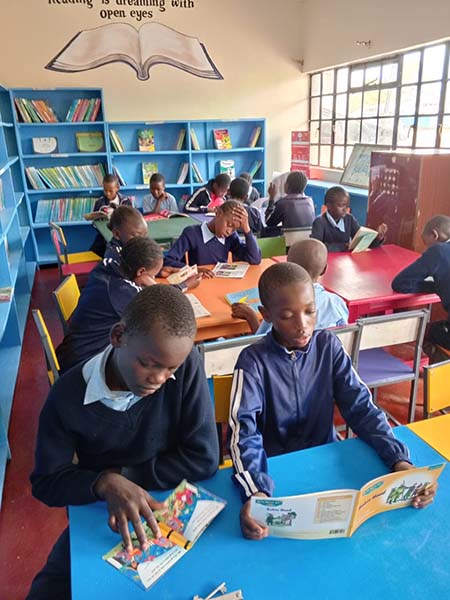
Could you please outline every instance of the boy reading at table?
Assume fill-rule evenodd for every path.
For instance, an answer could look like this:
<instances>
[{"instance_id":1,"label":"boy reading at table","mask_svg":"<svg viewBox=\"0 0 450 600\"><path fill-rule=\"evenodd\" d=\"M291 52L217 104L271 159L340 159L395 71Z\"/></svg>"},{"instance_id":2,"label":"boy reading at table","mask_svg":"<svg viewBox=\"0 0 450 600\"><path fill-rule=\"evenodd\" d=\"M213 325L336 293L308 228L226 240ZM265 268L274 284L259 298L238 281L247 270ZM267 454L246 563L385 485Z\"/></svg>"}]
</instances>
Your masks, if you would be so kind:
<instances>
[{"instance_id":1,"label":"boy reading at table","mask_svg":"<svg viewBox=\"0 0 450 600\"><path fill-rule=\"evenodd\" d=\"M326 206L326 210L321 216L316 218L313 223L311 237L324 242L330 252L346 251L352 239L360 229L360 225L353 215L348 212L350 200L350 196L346 190L338 185L330 188L325 194L324 203ZM382 223L378 228L378 236L369 247L373 248L378 246L383 243L387 230L386 224Z\"/></svg>"},{"instance_id":2,"label":"boy reading at table","mask_svg":"<svg viewBox=\"0 0 450 600\"><path fill-rule=\"evenodd\" d=\"M187 227L183 231L180 237L174 244L164 259L164 265L171 267L183 267L186 263L186 256L189 264L197 264L199 272L208 277L212 277L213 273L209 268L201 265L210 265L219 262L227 262L230 251L234 260L245 261L251 264L261 264L261 253L256 240L250 229L248 221L248 214L244 207L238 202L230 200L217 208L215 217L209 222ZM236 229L240 229L244 232L245 242L241 242Z\"/></svg>"},{"instance_id":3,"label":"boy reading at table","mask_svg":"<svg viewBox=\"0 0 450 600\"><path fill-rule=\"evenodd\" d=\"M281 197L276 203L274 202L275 186L269 186L269 203L265 213L266 227L271 228L274 235L278 235L280 232L278 226L280 225L285 228L293 228L310 227L314 221L315 215L314 205L312 199L303 193L307 184L307 176L301 171L294 171L289 173L284 186L285 196Z\"/></svg>"},{"instance_id":4,"label":"boy reading at table","mask_svg":"<svg viewBox=\"0 0 450 600\"><path fill-rule=\"evenodd\" d=\"M397 275L392 282L393 290L402 293L435 293L439 295L444 308L448 315L447 319L431 323L429 334L431 342L450 350L450 216L444 215L436 215L425 224L422 234L422 239L427 248L420 258Z\"/></svg>"},{"instance_id":5,"label":"boy reading at table","mask_svg":"<svg viewBox=\"0 0 450 600\"><path fill-rule=\"evenodd\" d=\"M315 329L323 329L345 325L348 321L349 312L344 300L336 294L326 291L319 281L320 277L326 272L328 255L326 247L322 242L314 239L297 241L289 250L287 260L304 268L310 276L313 283L316 311L316 318ZM232 307L232 317L244 319L249 323L252 333L261 334L267 333L273 326L264 320L260 323L254 310L248 305L241 303L234 303Z\"/></svg>"},{"instance_id":6,"label":"boy reading at table","mask_svg":"<svg viewBox=\"0 0 450 600\"><path fill-rule=\"evenodd\" d=\"M144 196L142 206L144 214L151 213L160 214L162 211L177 212L178 208L176 200L174 196L165 191L165 179L163 175L159 173L155 173L151 176L149 184L150 190L150 195Z\"/></svg>"},{"instance_id":7,"label":"boy reading at table","mask_svg":"<svg viewBox=\"0 0 450 600\"><path fill-rule=\"evenodd\" d=\"M121 206L114 211L109 222L108 227L112 231L113 237L108 243L104 254L106 258L111 258L120 261L120 257L122 248L129 240L138 237L148 237L148 231L147 225L141 213L135 208L128 206Z\"/></svg>"},{"instance_id":8,"label":"boy reading at table","mask_svg":"<svg viewBox=\"0 0 450 600\"><path fill-rule=\"evenodd\" d=\"M125 549L131 552L132 546L128 523L132 526L143 550L149 546L141 518L149 525L155 536L160 537L159 527L151 510L162 507L146 490L174 488L182 479L197 481L212 476L217 469L219 456L217 435L208 388L199 354L193 346L196 330L196 322L190 302L177 290L167 285L155 285L140 292L128 306L121 319L111 330L111 344L102 352L87 362L72 369L58 380L52 388L40 416L34 468L31 478L33 495L49 506L62 506L86 504L102 500L106 502L105 514L111 528L122 536ZM67 528L54 547L43 570L35 577L27 600L70 599L70 583L69 532Z\"/></svg>"},{"instance_id":9,"label":"boy reading at table","mask_svg":"<svg viewBox=\"0 0 450 600\"><path fill-rule=\"evenodd\" d=\"M185 207L185 212L201 212L199 213L214 212L215 208L223 204L225 201L231 180L228 174L222 173L217 175L214 179L209 180L206 186L200 188L187 200Z\"/></svg>"},{"instance_id":10,"label":"boy reading at table","mask_svg":"<svg viewBox=\"0 0 450 600\"><path fill-rule=\"evenodd\" d=\"M373 402L370 392L354 370L350 358L335 335L327 330L314 331L316 318L316 308L312 281L305 269L292 263L271 265L262 275L259 282L259 291L264 319L273 325L272 331L260 341L244 349L239 356L234 372L229 421L231 454L235 471L235 481L240 490L244 505L241 511L241 525L244 536L253 539L261 539L268 534L268 529L250 517L250 499L252 495L271 496L274 490L274 483L268 472L268 457L337 441L332 419L335 403L352 430L375 450L388 468L395 471L412 469L408 449L395 438L384 414ZM436 488L432 487L413 500L413 506L422 507L432 501Z\"/></svg>"}]
</instances>

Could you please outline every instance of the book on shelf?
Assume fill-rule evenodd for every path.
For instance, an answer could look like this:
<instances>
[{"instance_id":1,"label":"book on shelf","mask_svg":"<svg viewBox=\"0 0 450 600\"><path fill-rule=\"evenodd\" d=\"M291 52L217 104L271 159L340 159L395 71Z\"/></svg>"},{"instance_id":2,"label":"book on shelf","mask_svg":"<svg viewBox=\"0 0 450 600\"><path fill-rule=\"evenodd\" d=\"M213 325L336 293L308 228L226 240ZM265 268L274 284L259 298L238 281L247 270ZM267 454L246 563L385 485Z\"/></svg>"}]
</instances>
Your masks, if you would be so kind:
<instances>
[{"instance_id":1,"label":"book on shelf","mask_svg":"<svg viewBox=\"0 0 450 600\"><path fill-rule=\"evenodd\" d=\"M230 135L228 129L213 129L213 135L215 146L219 150L223 150L232 149L232 145Z\"/></svg>"},{"instance_id":2,"label":"book on shelf","mask_svg":"<svg viewBox=\"0 0 450 600\"><path fill-rule=\"evenodd\" d=\"M187 265L175 272L170 274L167 278L168 282L173 285L175 284L179 284L183 282L190 277L198 274L198 269L196 264L191 266Z\"/></svg>"},{"instance_id":3,"label":"book on shelf","mask_svg":"<svg viewBox=\"0 0 450 600\"><path fill-rule=\"evenodd\" d=\"M196 183L204 183L204 180L198 167L195 162L192 162L192 171L194 179Z\"/></svg>"},{"instance_id":4,"label":"book on shelf","mask_svg":"<svg viewBox=\"0 0 450 600\"><path fill-rule=\"evenodd\" d=\"M138 143L139 151L144 152L155 152L154 129L143 129L138 131Z\"/></svg>"},{"instance_id":5,"label":"book on shelf","mask_svg":"<svg viewBox=\"0 0 450 600\"><path fill-rule=\"evenodd\" d=\"M0 287L0 302L8 302L12 300L14 288L10 286L6 286L4 287Z\"/></svg>"},{"instance_id":6,"label":"book on shelf","mask_svg":"<svg viewBox=\"0 0 450 600\"><path fill-rule=\"evenodd\" d=\"M56 137L32 137L32 144L33 152L37 154L49 154L58 152L58 143Z\"/></svg>"},{"instance_id":7,"label":"book on shelf","mask_svg":"<svg viewBox=\"0 0 450 600\"><path fill-rule=\"evenodd\" d=\"M249 305L256 313L259 313L259 307L261 304L258 288L255 287L239 291L226 294L225 298L230 305L237 303Z\"/></svg>"},{"instance_id":8,"label":"book on shelf","mask_svg":"<svg viewBox=\"0 0 450 600\"><path fill-rule=\"evenodd\" d=\"M26 167L25 171L29 181L33 189L59 188L96 187L100 187L106 174L105 167L102 163L95 165L88 165L66 166L40 168L32 167Z\"/></svg>"},{"instance_id":9,"label":"book on shelf","mask_svg":"<svg viewBox=\"0 0 450 600\"><path fill-rule=\"evenodd\" d=\"M213 269L214 277L227 278L243 278L245 275L249 267L249 264L244 262L236 263L222 263L218 262Z\"/></svg>"},{"instance_id":10,"label":"book on shelf","mask_svg":"<svg viewBox=\"0 0 450 600\"><path fill-rule=\"evenodd\" d=\"M357 253L368 249L372 243L378 236L378 232L370 228L365 227L361 226L358 230L355 235L352 239L349 245L348 249L354 253Z\"/></svg>"},{"instance_id":11,"label":"book on shelf","mask_svg":"<svg viewBox=\"0 0 450 600\"><path fill-rule=\"evenodd\" d=\"M178 151L182 150L186 134L186 129L182 127L179 131L175 145L174 150Z\"/></svg>"},{"instance_id":12,"label":"book on shelf","mask_svg":"<svg viewBox=\"0 0 450 600\"><path fill-rule=\"evenodd\" d=\"M221 160L219 163L219 172L221 173L225 173L229 175L231 179L235 179L235 161L233 160Z\"/></svg>"},{"instance_id":13,"label":"book on shelf","mask_svg":"<svg viewBox=\"0 0 450 600\"><path fill-rule=\"evenodd\" d=\"M188 175L189 171L189 163L185 162L180 165L180 168L176 184L184 184Z\"/></svg>"},{"instance_id":14,"label":"book on shelf","mask_svg":"<svg viewBox=\"0 0 450 600\"><path fill-rule=\"evenodd\" d=\"M252 148L256 147L258 141L261 133L262 129L259 125L253 129L251 134L250 137L248 147Z\"/></svg>"},{"instance_id":15,"label":"book on shelf","mask_svg":"<svg viewBox=\"0 0 450 600\"><path fill-rule=\"evenodd\" d=\"M251 175L253 179L260 168L262 164L262 161L260 160L256 160L251 166L249 170L250 175Z\"/></svg>"},{"instance_id":16,"label":"book on shelf","mask_svg":"<svg viewBox=\"0 0 450 600\"><path fill-rule=\"evenodd\" d=\"M52 123L59 122L59 120L50 104L44 100L32 100L25 98L15 98L14 100L17 111L18 120L22 119L23 122L28 123Z\"/></svg>"},{"instance_id":17,"label":"book on shelf","mask_svg":"<svg viewBox=\"0 0 450 600\"><path fill-rule=\"evenodd\" d=\"M102 152L104 149L104 140L103 133L99 131L92 131L88 132L78 132L75 134L77 147L79 152L84 152L93 153Z\"/></svg>"},{"instance_id":18,"label":"book on shelf","mask_svg":"<svg viewBox=\"0 0 450 600\"><path fill-rule=\"evenodd\" d=\"M113 166L113 172L116 176L118 179L119 183L121 186L125 186L127 185L125 180L121 174L117 166Z\"/></svg>"},{"instance_id":19,"label":"book on shelf","mask_svg":"<svg viewBox=\"0 0 450 600\"><path fill-rule=\"evenodd\" d=\"M146 591L179 560L185 556L187 552L194 551L193 546L205 530L226 505L226 501L218 497L201 487L191 484L184 479L164 502L163 508L153 511L158 523L163 537L156 540L148 524L143 524L149 544L148 550L142 551L134 532L131 536L133 549L130 553L125 550L122 542L118 544L102 558Z\"/></svg>"},{"instance_id":20,"label":"book on shelf","mask_svg":"<svg viewBox=\"0 0 450 600\"><path fill-rule=\"evenodd\" d=\"M280 537L299 539L315 539L351 537L359 526L374 515L395 509L410 506L414 498L425 491L428 486L436 482L447 463L395 472L374 479L363 485L360 490L348 489L339 489L286 497L262 498L253 496L251 500L251 516L258 522L267 526L269 530L269 535Z\"/></svg>"},{"instance_id":21,"label":"book on shelf","mask_svg":"<svg viewBox=\"0 0 450 600\"><path fill-rule=\"evenodd\" d=\"M158 163L154 162L143 162L142 165L142 170L143 182L144 184L148 184L150 183L150 179L153 174L158 173Z\"/></svg>"},{"instance_id":22,"label":"book on shelf","mask_svg":"<svg viewBox=\"0 0 450 600\"><path fill-rule=\"evenodd\" d=\"M0 179L0 210L3 210L5 207L5 201L3 189L3 182L1 178Z\"/></svg>"},{"instance_id":23,"label":"book on shelf","mask_svg":"<svg viewBox=\"0 0 450 600\"><path fill-rule=\"evenodd\" d=\"M97 198L89 197L69 197L65 198L45 200L38 200L34 222L35 224L44 223L51 221L57 222L74 221L82 221L85 217L86 213L94 214L92 211ZM105 214L102 218L106 218Z\"/></svg>"},{"instance_id":24,"label":"book on shelf","mask_svg":"<svg viewBox=\"0 0 450 600\"><path fill-rule=\"evenodd\" d=\"M92 122L96 120L101 106L101 98L94 98L88 99L84 99L74 99L71 104L67 113L65 121L68 122Z\"/></svg>"},{"instance_id":25,"label":"book on shelf","mask_svg":"<svg viewBox=\"0 0 450 600\"><path fill-rule=\"evenodd\" d=\"M113 151L118 152L120 153L125 152L125 148L121 139L119 135L115 130L111 129L110 132L110 137L111 143L113 147Z\"/></svg>"},{"instance_id":26,"label":"book on shelf","mask_svg":"<svg viewBox=\"0 0 450 600\"><path fill-rule=\"evenodd\" d=\"M195 295L191 294L184 294L189 301L194 311L194 315L196 319L211 316L211 313L204 307L200 301Z\"/></svg>"},{"instance_id":27,"label":"book on shelf","mask_svg":"<svg viewBox=\"0 0 450 600\"><path fill-rule=\"evenodd\" d=\"M194 128L191 127L190 130L191 145L193 150L200 150L200 145Z\"/></svg>"}]
</instances>

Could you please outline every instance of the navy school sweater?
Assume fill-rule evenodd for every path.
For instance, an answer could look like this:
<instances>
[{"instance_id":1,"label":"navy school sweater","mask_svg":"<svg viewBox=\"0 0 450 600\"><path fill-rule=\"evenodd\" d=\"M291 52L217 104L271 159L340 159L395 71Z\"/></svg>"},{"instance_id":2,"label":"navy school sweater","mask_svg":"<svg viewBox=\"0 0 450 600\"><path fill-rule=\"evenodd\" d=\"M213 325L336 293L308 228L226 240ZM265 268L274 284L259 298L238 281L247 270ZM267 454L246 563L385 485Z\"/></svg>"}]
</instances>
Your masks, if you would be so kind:
<instances>
[{"instance_id":1,"label":"navy school sweater","mask_svg":"<svg viewBox=\"0 0 450 600\"><path fill-rule=\"evenodd\" d=\"M312 225L312 230L311 237L319 240L323 242L331 252L346 251L351 240L356 234L360 227L359 223L352 214L348 213L343 217L345 229L344 233L332 224L327 217L325 212L315 219ZM379 246L383 243L383 240L375 239L370 246L372 248Z\"/></svg>"},{"instance_id":2,"label":"navy school sweater","mask_svg":"<svg viewBox=\"0 0 450 600\"><path fill-rule=\"evenodd\" d=\"M40 416L34 470L30 477L33 495L49 506L61 506L85 504L98 500L92 489L101 472L110 468L126 469L128 477L146 489L168 489L174 487L184 478L194 481L211 477L217 469L219 457L217 434L207 384L198 351L194 348L175 374L175 379L170 379L154 394L143 398L126 411L116 411L105 406L100 401L84 406L83 402L86 388L81 365L72 369L58 380L52 388ZM139 478L129 477L132 472L139 473ZM78 464L73 463L74 452L78 458Z\"/></svg>"}]
</instances>

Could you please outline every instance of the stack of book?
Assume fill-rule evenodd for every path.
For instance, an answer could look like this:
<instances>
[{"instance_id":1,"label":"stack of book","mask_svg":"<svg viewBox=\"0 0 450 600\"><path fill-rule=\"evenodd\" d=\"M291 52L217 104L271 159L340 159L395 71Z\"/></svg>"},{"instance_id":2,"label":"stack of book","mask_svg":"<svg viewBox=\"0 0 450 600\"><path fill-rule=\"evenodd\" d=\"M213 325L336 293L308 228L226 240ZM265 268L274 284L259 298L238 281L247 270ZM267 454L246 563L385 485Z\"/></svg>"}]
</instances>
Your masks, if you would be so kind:
<instances>
[{"instance_id":1,"label":"stack of book","mask_svg":"<svg viewBox=\"0 0 450 600\"><path fill-rule=\"evenodd\" d=\"M98 187L102 185L103 178L107 174L103 163L96 165L63 166L43 168L27 167L25 169L28 179L33 189L60 188Z\"/></svg>"},{"instance_id":2,"label":"stack of book","mask_svg":"<svg viewBox=\"0 0 450 600\"><path fill-rule=\"evenodd\" d=\"M67 113L65 121L68 122L92 122L96 120L101 106L101 102L100 98L93 98L89 99L74 99Z\"/></svg>"},{"instance_id":3,"label":"stack of book","mask_svg":"<svg viewBox=\"0 0 450 600\"><path fill-rule=\"evenodd\" d=\"M204 183L204 180L198 167L195 162L192 162L192 170L194 179L196 183Z\"/></svg>"},{"instance_id":4,"label":"stack of book","mask_svg":"<svg viewBox=\"0 0 450 600\"><path fill-rule=\"evenodd\" d=\"M18 120L22 119L23 122L28 123L38 123L42 122L46 123L59 122L59 120L49 103L44 100L30 100L26 98L15 98L14 101L16 105L18 116Z\"/></svg>"},{"instance_id":5,"label":"stack of book","mask_svg":"<svg viewBox=\"0 0 450 600\"><path fill-rule=\"evenodd\" d=\"M48 200L40 200L38 203L35 218L35 223L47 223L50 221L60 222L71 221L81 221L86 213L92 212L96 199L91 197L75 197L71 198L63 198Z\"/></svg>"},{"instance_id":6,"label":"stack of book","mask_svg":"<svg viewBox=\"0 0 450 600\"><path fill-rule=\"evenodd\" d=\"M125 152L125 149L123 143L118 134L115 130L111 129L110 132L110 138L113 149L116 152Z\"/></svg>"}]
</instances>

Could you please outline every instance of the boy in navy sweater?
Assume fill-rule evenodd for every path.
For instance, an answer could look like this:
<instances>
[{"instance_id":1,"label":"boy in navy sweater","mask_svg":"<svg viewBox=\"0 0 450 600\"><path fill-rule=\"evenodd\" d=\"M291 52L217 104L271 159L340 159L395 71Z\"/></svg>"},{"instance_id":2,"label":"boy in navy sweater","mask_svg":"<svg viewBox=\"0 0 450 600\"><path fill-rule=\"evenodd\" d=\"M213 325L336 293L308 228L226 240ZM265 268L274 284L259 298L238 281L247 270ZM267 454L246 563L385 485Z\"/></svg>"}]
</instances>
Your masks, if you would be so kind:
<instances>
[{"instance_id":1,"label":"boy in navy sweater","mask_svg":"<svg viewBox=\"0 0 450 600\"><path fill-rule=\"evenodd\" d=\"M252 232L257 235L261 234L264 227L259 210L255 207L249 206L248 201L249 191L250 187L248 182L243 178L239 177L234 179L230 184L229 193L229 200L234 200L242 203L248 214L248 218L249 226Z\"/></svg>"},{"instance_id":2,"label":"boy in navy sweater","mask_svg":"<svg viewBox=\"0 0 450 600\"><path fill-rule=\"evenodd\" d=\"M114 211L109 222L108 227L112 231L113 237L107 245L106 250L104 254L105 258L111 258L120 262L120 257L122 248L129 240L138 237L148 237L148 231L147 225L141 213L135 208L128 206L121 206Z\"/></svg>"},{"instance_id":3,"label":"boy in navy sweater","mask_svg":"<svg viewBox=\"0 0 450 600\"><path fill-rule=\"evenodd\" d=\"M393 290L402 293L414 293L421 292L438 294L448 315L446 320L438 321L431 324L429 333L430 341L450 350L450 216L444 215L437 215L429 220L425 225L422 234L423 242L428 248L419 259L399 273L394 279L392 283ZM433 280L426 280L431 276Z\"/></svg>"},{"instance_id":4,"label":"boy in navy sweater","mask_svg":"<svg viewBox=\"0 0 450 600\"><path fill-rule=\"evenodd\" d=\"M301 171L292 171L288 176L286 180L284 190L286 195L274 203L275 186L272 183L269 189L269 203L265 213L266 227L271 228L274 235L279 235L280 231L278 227L281 223L281 227L290 228L310 227L314 221L315 215L314 205L312 199L303 193L307 184L306 175Z\"/></svg>"},{"instance_id":5,"label":"boy in navy sweater","mask_svg":"<svg viewBox=\"0 0 450 600\"><path fill-rule=\"evenodd\" d=\"M209 277L213 276L212 270L200 265L208 265L228 261L228 252L232 252L233 260L246 261L252 264L259 264L261 260L261 253L256 240L250 229L248 219L248 213L241 203L230 200L225 203L216 210L216 216L208 223L186 227L180 237L171 248L164 260L164 265L171 267L183 267L186 263L186 252L190 263L199 265L198 271ZM236 229L242 229L245 237L245 243L241 243Z\"/></svg>"},{"instance_id":6,"label":"boy in navy sweater","mask_svg":"<svg viewBox=\"0 0 450 600\"><path fill-rule=\"evenodd\" d=\"M351 240L360 228L360 224L348 211L350 200L349 195L344 188L335 185L326 192L324 200L327 210L321 216L316 218L312 225L312 230L311 237L322 241L327 247L330 252L346 251ZM377 247L383 243L387 230L386 224L382 223L378 228L378 237L371 243L371 248Z\"/></svg>"},{"instance_id":7,"label":"boy in navy sweater","mask_svg":"<svg viewBox=\"0 0 450 600\"><path fill-rule=\"evenodd\" d=\"M126 550L132 549L128 522L132 525L143 550L149 545L140 517L146 521L158 538L160 533L152 511L162 506L147 493L147 489L169 489L176 486L184 477L193 482L213 475L218 465L218 443L211 402L201 360L193 345L196 329L196 321L189 301L177 290L167 285L155 285L144 290L131 302L121 320L111 329L111 344L104 352L67 373L55 383L41 413L37 441L35 467L31 477L33 495L49 506L81 505L102 500L106 502L110 528L121 534ZM34 580L28 600L70 599L69 533L67 528L51 552L46 566ZM75 453L79 460L76 464L72 461Z\"/></svg>"},{"instance_id":8,"label":"boy in navy sweater","mask_svg":"<svg viewBox=\"0 0 450 600\"><path fill-rule=\"evenodd\" d=\"M223 204L225 200L231 180L228 174L222 173L209 181L206 186L199 188L186 203L185 208L185 212L205 213L210 211L214 211L215 208Z\"/></svg>"},{"instance_id":9,"label":"boy in navy sweater","mask_svg":"<svg viewBox=\"0 0 450 600\"><path fill-rule=\"evenodd\" d=\"M359 437L373 447L388 468L397 471L412 468L407 448L395 438L383 412L373 404L369 390L361 381L352 367L351 360L334 334L326 330L314 331L316 313L313 285L308 274L301 266L290 263L274 265L265 271L259 280L259 291L264 319L273 325L272 331L262 340L243 350L239 357L235 368L230 409L230 447L235 473L235 479L245 503L241 511L241 525L244 535L252 539L261 539L269 533L267 529L250 517L250 497L254 495L269 496L273 494L274 484L268 472L267 457L281 454L336 441L333 416L335 402L346 421ZM415 499L413 505L420 508L432 501L436 487Z\"/></svg>"}]
</instances>

